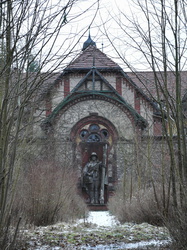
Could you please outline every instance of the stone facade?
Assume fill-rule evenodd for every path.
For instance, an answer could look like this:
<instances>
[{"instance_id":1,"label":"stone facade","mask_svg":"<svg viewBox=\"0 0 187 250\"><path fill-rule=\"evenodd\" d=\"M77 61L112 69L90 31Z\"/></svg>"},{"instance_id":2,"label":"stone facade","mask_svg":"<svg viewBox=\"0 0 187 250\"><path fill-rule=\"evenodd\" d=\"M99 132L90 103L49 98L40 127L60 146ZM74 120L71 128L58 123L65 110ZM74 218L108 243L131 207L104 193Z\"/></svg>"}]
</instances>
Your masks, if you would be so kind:
<instances>
[{"instance_id":1,"label":"stone facade","mask_svg":"<svg viewBox=\"0 0 187 250\"><path fill-rule=\"evenodd\" d=\"M138 152L138 147L142 147L143 155L146 150L146 143L142 143L142 138L146 136L154 137L155 132L157 136L161 134L159 128L156 133L155 127L160 123L158 117L156 124L154 118L155 105L150 100L123 71L119 66L94 46L91 45L86 48L79 57L64 69L63 73L59 75L45 95L40 105L40 109L35 111L35 118L38 122L34 128L34 134L41 142L41 151L46 151L46 155L53 157L54 161L58 161L64 167L69 167L74 168L77 174L77 183L80 190L82 183L82 170L91 153L96 152L100 161L105 161L107 179L105 199L106 204L109 197L115 189L116 183L123 178L124 174L132 174L132 168L138 164L146 166L146 161Z\"/></svg>"}]
</instances>

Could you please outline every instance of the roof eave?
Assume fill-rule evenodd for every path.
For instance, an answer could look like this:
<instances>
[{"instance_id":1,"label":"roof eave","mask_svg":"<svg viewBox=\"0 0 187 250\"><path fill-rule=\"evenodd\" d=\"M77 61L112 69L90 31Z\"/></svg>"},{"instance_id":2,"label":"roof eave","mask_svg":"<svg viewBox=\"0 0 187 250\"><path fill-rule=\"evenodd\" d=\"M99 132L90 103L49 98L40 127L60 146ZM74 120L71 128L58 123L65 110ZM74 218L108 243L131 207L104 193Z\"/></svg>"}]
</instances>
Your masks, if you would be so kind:
<instances>
[{"instance_id":1,"label":"roof eave","mask_svg":"<svg viewBox=\"0 0 187 250\"><path fill-rule=\"evenodd\" d=\"M89 67L81 68L74 68L68 67L70 68L65 68L64 70L64 74L69 73L70 73L81 72L79 71L84 72L88 71L92 68ZM116 71L120 72L122 69L119 67L94 67L98 70L104 72L108 72L108 71L112 72L116 72Z\"/></svg>"}]
</instances>

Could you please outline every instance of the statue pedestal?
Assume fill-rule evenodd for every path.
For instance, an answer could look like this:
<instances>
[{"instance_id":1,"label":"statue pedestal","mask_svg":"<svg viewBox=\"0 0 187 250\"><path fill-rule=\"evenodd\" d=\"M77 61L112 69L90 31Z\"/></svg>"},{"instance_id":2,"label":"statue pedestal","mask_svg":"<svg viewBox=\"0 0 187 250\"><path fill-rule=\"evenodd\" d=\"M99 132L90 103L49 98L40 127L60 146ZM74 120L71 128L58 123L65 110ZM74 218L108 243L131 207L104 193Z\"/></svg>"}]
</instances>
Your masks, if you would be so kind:
<instances>
[{"instance_id":1,"label":"statue pedestal","mask_svg":"<svg viewBox=\"0 0 187 250\"><path fill-rule=\"evenodd\" d=\"M105 204L89 204L87 205L89 210L92 211L108 211L107 205Z\"/></svg>"}]
</instances>

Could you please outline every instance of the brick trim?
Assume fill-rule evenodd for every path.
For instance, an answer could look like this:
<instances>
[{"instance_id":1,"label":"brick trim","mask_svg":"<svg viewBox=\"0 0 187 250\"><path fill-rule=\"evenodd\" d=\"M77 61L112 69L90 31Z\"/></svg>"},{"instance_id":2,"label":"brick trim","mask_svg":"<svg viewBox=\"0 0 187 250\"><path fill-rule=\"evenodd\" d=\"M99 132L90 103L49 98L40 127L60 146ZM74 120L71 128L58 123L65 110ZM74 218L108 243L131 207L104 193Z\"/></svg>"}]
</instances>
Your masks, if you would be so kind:
<instances>
[{"instance_id":1,"label":"brick trim","mask_svg":"<svg viewBox=\"0 0 187 250\"><path fill-rule=\"evenodd\" d=\"M52 105L51 100L52 99L48 98L47 97L45 105L46 109L45 108L46 112L46 116L50 115L52 112Z\"/></svg>"},{"instance_id":2,"label":"brick trim","mask_svg":"<svg viewBox=\"0 0 187 250\"><path fill-rule=\"evenodd\" d=\"M64 81L64 97L66 97L70 92L70 82L69 78L65 78Z\"/></svg>"},{"instance_id":3,"label":"brick trim","mask_svg":"<svg viewBox=\"0 0 187 250\"><path fill-rule=\"evenodd\" d=\"M161 136L162 134L162 123L160 119L154 119L153 132L154 136Z\"/></svg>"},{"instance_id":4,"label":"brick trim","mask_svg":"<svg viewBox=\"0 0 187 250\"><path fill-rule=\"evenodd\" d=\"M136 92L138 91L135 91L134 95L134 99L135 109L140 115L140 97L138 93Z\"/></svg>"},{"instance_id":5,"label":"brick trim","mask_svg":"<svg viewBox=\"0 0 187 250\"><path fill-rule=\"evenodd\" d=\"M120 77L116 77L116 90L121 96L122 94L122 78Z\"/></svg>"}]
</instances>

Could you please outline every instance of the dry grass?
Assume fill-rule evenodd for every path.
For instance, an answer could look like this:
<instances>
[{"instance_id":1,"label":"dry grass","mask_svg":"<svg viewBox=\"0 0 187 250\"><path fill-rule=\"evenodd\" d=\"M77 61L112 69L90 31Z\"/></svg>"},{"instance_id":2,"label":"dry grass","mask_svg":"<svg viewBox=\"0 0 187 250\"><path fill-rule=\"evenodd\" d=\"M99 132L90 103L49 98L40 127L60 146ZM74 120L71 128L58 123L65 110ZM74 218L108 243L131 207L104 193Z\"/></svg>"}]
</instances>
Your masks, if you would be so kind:
<instances>
[{"instance_id":1,"label":"dry grass","mask_svg":"<svg viewBox=\"0 0 187 250\"><path fill-rule=\"evenodd\" d=\"M72 168L64 168L55 163L49 162L40 161L36 165L32 165L28 166L22 175L18 187L13 211L14 217L17 217L20 213L22 217L25 224L33 224L37 226L41 226L48 225L55 223L59 221L65 221L79 217L85 212L86 206L83 200L78 196L77 191L76 182L77 182L75 173L72 170Z\"/></svg>"},{"instance_id":2,"label":"dry grass","mask_svg":"<svg viewBox=\"0 0 187 250\"><path fill-rule=\"evenodd\" d=\"M165 221L165 224L169 231L174 243L172 244L174 245L173 249L182 250L183 250L187 249L187 207L183 206L185 207L178 207L178 209L177 210L173 208L169 218Z\"/></svg>"},{"instance_id":3,"label":"dry grass","mask_svg":"<svg viewBox=\"0 0 187 250\"><path fill-rule=\"evenodd\" d=\"M109 209L118 219L121 223L128 222L142 223L146 222L153 225L163 225L163 215L164 209L162 197L162 193L160 189L157 189L157 199L155 199L155 194L153 188L149 187L149 188L136 191L131 198L125 198L123 193L122 188L119 187L116 193L116 195L111 198L109 202Z\"/></svg>"},{"instance_id":4,"label":"dry grass","mask_svg":"<svg viewBox=\"0 0 187 250\"><path fill-rule=\"evenodd\" d=\"M173 246L172 244L171 249L178 250L183 250L187 249L187 207L184 200L182 205L179 200L178 207L173 206L172 197L168 197L165 193L165 197L163 194L163 190L158 182L155 188L151 187L145 189L137 190L133 192L131 199L124 195L123 188L122 186L119 186L115 196L112 197L109 202L109 209L118 219L121 223L128 222L142 223L146 222L153 225L166 226L168 230L173 241ZM178 194L178 199L180 196Z\"/></svg>"}]
</instances>

